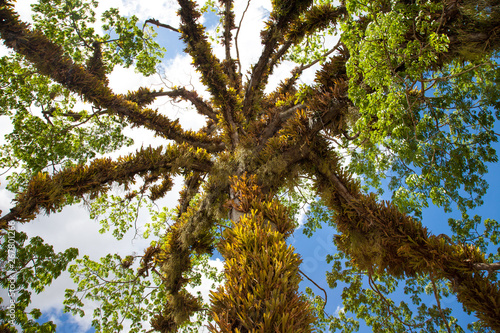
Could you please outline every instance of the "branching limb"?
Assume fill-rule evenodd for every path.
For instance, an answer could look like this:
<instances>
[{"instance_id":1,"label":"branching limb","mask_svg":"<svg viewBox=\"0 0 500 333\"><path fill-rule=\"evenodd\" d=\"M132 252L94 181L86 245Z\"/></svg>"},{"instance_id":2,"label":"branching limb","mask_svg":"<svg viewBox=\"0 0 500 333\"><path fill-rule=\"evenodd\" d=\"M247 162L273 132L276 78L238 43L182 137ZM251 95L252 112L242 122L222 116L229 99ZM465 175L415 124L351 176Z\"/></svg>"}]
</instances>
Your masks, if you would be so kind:
<instances>
[{"instance_id":1,"label":"branching limb","mask_svg":"<svg viewBox=\"0 0 500 333\"><path fill-rule=\"evenodd\" d=\"M240 105L236 92L228 89L231 85L228 77L225 73L221 64L213 53L210 45L205 34L204 28L201 24L197 23L197 18L201 15L195 8L196 4L190 0L178 0L179 4L181 8L179 12L182 24L181 25L182 37L187 45L186 52L192 56L194 65L201 74L203 83L207 88L219 105L214 105L214 107L219 109L226 123L227 133L234 147L239 141L238 132L241 126L235 117L239 111Z\"/></svg>"},{"instance_id":2,"label":"branching limb","mask_svg":"<svg viewBox=\"0 0 500 333\"><path fill-rule=\"evenodd\" d=\"M243 108L244 113L247 114L250 110L257 97L261 92L257 93L256 88L257 83L260 85L267 81L267 77L273 70L292 45L299 43L305 35L327 28L331 24L336 22L338 18L345 14L346 10L344 6L336 7L329 5L322 5L309 8L305 13L305 19L299 20L296 16L282 17L283 21L287 21L287 27L282 27L280 20L270 27L265 39L264 50L259 61L255 66L245 94L245 100ZM280 88L286 90L293 86L301 72L308 68L306 64L302 70L300 67L292 72L292 76L286 85ZM280 34L285 34L284 38L273 35L273 29L279 27ZM336 45L331 51L326 53L325 57L331 53L340 46ZM283 44L282 39L286 40ZM277 49L280 44L282 45Z\"/></svg>"},{"instance_id":3,"label":"branching limb","mask_svg":"<svg viewBox=\"0 0 500 333\"><path fill-rule=\"evenodd\" d=\"M246 86L245 99L243 105L243 114L248 117L253 113L259 109L255 107L258 99L262 96L262 89L267 82L267 78L272 71L272 66L276 63L268 61L279 46L280 41L284 37L283 35L288 29L289 23L301 15L310 5L313 1L283 1L283 3L270 14L270 22L268 22L268 28L263 35L262 41L264 45L264 49L258 61L254 67L249 81Z\"/></svg>"},{"instance_id":4,"label":"branching limb","mask_svg":"<svg viewBox=\"0 0 500 333\"><path fill-rule=\"evenodd\" d=\"M170 173L176 173L183 169L205 172L210 170L212 163L208 154L202 150L196 151L186 146L168 146L165 151L163 147L142 149L135 153L121 158L117 161L105 158L95 160L88 165L79 165L67 168L53 175L42 173L36 174L28 184L26 189L15 197L16 206L6 215L0 219L0 229L7 228L8 221L14 220L24 222L31 220L42 210L47 214L57 211L65 205L68 197L79 197L88 193L94 194L107 191L107 185L114 181L123 184L133 182L136 175L143 175L149 172L162 172L165 176Z\"/></svg>"},{"instance_id":5,"label":"branching limb","mask_svg":"<svg viewBox=\"0 0 500 333\"><path fill-rule=\"evenodd\" d=\"M197 147L203 148L212 151L219 151L224 147L221 142L208 137L202 134L183 130L177 121L173 121L153 110L140 108L136 103L132 103L120 95L116 95L100 80L82 66L75 63L64 55L62 48L53 43L40 33L36 31L30 31L25 23L18 21L16 14L6 5L0 11L1 20L0 25L0 34L6 45L25 57L28 61L32 62L41 74L48 76L68 89L81 95L83 99L99 108L105 109L110 114L114 114L127 119L132 125L145 127L153 131L158 135L181 143L185 142Z\"/></svg>"},{"instance_id":6,"label":"branching limb","mask_svg":"<svg viewBox=\"0 0 500 333\"><path fill-rule=\"evenodd\" d=\"M301 274L317 287L319 289L323 291L324 295L324 303L322 309L323 312L325 308L327 303L327 293L325 289L321 287L313 280L303 272L303 271L299 269L299 273Z\"/></svg>"},{"instance_id":7,"label":"branching limb","mask_svg":"<svg viewBox=\"0 0 500 333\"><path fill-rule=\"evenodd\" d=\"M180 30L171 26L167 24L161 23L156 19L149 19L145 21L143 25L143 30L147 23L149 23L155 25L158 27L160 27L168 29L178 33L180 33Z\"/></svg>"},{"instance_id":8,"label":"branching limb","mask_svg":"<svg viewBox=\"0 0 500 333\"><path fill-rule=\"evenodd\" d=\"M238 39L242 24L243 20L248 9L250 4L251 0L248 0L247 3L246 7L242 14L242 16L240 20L238 25L237 30L235 37L235 46L236 50L238 67L238 72L241 79L242 76L242 65L241 65L239 49L238 44Z\"/></svg>"},{"instance_id":9,"label":"branching limb","mask_svg":"<svg viewBox=\"0 0 500 333\"><path fill-rule=\"evenodd\" d=\"M284 95L290 92L297 81L304 71L310 68L315 65L323 59L326 59L329 55L338 50L339 50L342 44L340 39L333 48L326 52L319 58L307 64L303 64L294 68L291 72L290 77L282 82L279 86L278 90L276 92L276 96Z\"/></svg>"},{"instance_id":10,"label":"branching limb","mask_svg":"<svg viewBox=\"0 0 500 333\"><path fill-rule=\"evenodd\" d=\"M179 88L176 88L171 91L167 92L158 92L154 95L158 97L161 96L168 96L172 98L180 98L187 101L191 102L195 107L198 112L199 113L208 117L216 123L218 122L218 119L216 113L213 109L211 105L197 94L197 92L188 90L183 87Z\"/></svg>"}]
</instances>

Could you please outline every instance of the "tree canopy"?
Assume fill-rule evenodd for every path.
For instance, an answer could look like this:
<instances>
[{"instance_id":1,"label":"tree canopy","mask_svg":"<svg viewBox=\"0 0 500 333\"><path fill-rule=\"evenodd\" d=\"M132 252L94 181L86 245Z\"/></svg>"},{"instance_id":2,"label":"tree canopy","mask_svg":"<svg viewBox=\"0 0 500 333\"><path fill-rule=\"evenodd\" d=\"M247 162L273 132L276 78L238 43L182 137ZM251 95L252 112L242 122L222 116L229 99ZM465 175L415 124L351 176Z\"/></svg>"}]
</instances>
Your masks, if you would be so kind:
<instances>
[{"instance_id":1,"label":"tree canopy","mask_svg":"<svg viewBox=\"0 0 500 333\"><path fill-rule=\"evenodd\" d=\"M486 193L488 164L498 161L495 149L500 108L496 86L500 79L497 59L500 43L500 8L496 1L446 0L346 0L339 3L326 0L274 0L261 36L262 54L245 74L239 58L244 46L237 38L244 18L235 16L233 1L208 2L205 8L190 0L178 0L179 27L174 27L154 18L124 17L113 7L96 16L97 1L65 0L41 0L33 6L33 24L21 21L11 1L0 0L0 37L12 53L0 59L1 113L13 126L1 149L0 166L10 170L7 188L16 194L11 208L0 217L0 229L4 238L0 253L5 264L0 276L5 290L14 283L20 290L14 312L1 308L2 331L13 331L16 324L27 332L54 331L54 323L36 323L40 310L28 310L32 291L39 292L67 269L76 283L76 290L66 290L65 310L82 316L84 301L97 301L93 325L99 332L121 331L127 318L131 332L147 331L143 324L148 320L154 332L193 331L191 324L207 324L212 332L308 332L321 329L355 331L360 324L346 313L351 312L375 331L463 331L450 311L440 305L441 295L454 294L465 310L478 318L468 329L500 332L499 242L500 225L494 220L472 215ZM75 247L58 254L39 237L29 237L13 228L14 223L29 223L39 214L54 214L71 204L86 203L92 217L109 212L101 225L119 239L135 224L139 205L151 213L145 238L154 238L141 255L122 257L112 253L98 261L79 256ZM298 226L297 207L304 202L310 207L304 231L310 235L324 223L333 226L337 233L333 240L338 252L326 258L333 266L326 278L332 289L344 282L343 313L325 314L323 300L310 291L299 293L301 258L286 241ZM155 73L166 50L157 42L155 29L167 29L181 38L206 91L174 86L157 90L145 87L121 95L113 91L107 78L116 66L133 67L146 77ZM186 129L176 120L150 106L159 98L189 103L206 121L200 130ZM431 205L461 212L462 219L450 219L452 234L433 235L424 224L421 210ZM149 146L116 158L104 157L133 142L123 132L130 127L144 128L165 145ZM154 203L165 196L179 177L184 183L176 209L156 209ZM222 283L211 292L208 304L188 291L190 286L200 284L202 274ZM209 8L221 18L217 36L211 40L200 20ZM270 75L286 60L297 64L288 77L275 86L269 84ZM207 263L216 250L225 259L222 276ZM412 301L396 304L389 296L400 287ZM315 81L301 84L301 75L315 65ZM425 292L433 295L438 303L430 308L420 298ZM391 201L380 200L384 188L391 192ZM125 191L121 196L112 191L117 185ZM223 48L223 56L216 57L215 47Z\"/></svg>"}]
</instances>

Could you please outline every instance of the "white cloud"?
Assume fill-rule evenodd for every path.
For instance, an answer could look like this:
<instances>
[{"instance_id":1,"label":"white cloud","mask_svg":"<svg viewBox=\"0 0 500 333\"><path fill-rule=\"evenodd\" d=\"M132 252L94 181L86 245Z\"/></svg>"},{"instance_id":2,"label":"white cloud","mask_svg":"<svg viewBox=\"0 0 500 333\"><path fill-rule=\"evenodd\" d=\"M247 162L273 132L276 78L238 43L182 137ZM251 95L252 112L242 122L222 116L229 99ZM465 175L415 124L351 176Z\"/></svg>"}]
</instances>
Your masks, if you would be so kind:
<instances>
[{"instance_id":1,"label":"white cloud","mask_svg":"<svg viewBox=\"0 0 500 333\"><path fill-rule=\"evenodd\" d=\"M177 2L172 0L160 1L150 1L146 2L122 0L120 8L122 14L126 16L135 15L142 21L152 18L156 19L163 23L175 26L178 26L180 21L177 15L178 6ZM113 1L117 2L119 1L115 0Z\"/></svg>"},{"instance_id":2,"label":"white cloud","mask_svg":"<svg viewBox=\"0 0 500 333\"><path fill-rule=\"evenodd\" d=\"M38 1L32 0L27 0L23 1L18 1L14 3L15 5L15 10L19 15L21 20L25 22L32 23L32 14L31 5L37 2Z\"/></svg>"}]
</instances>

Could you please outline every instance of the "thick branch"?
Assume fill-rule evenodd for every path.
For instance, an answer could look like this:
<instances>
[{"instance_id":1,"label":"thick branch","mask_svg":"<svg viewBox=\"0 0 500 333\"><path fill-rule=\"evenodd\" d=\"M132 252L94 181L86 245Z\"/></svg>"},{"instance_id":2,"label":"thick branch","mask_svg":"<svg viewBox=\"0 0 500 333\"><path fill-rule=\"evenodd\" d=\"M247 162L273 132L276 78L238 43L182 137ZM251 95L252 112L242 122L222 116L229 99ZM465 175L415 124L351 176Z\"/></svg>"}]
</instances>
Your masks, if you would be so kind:
<instances>
[{"instance_id":1,"label":"thick branch","mask_svg":"<svg viewBox=\"0 0 500 333\"><path fill-rule=\"evenodd\" d=\"M195 207L188 207L177 219L174 225L167 230L168 236L158 252L154 261L161 267L163 284L169 296L169 302L165 302L164 310L161 314L157 314L151 321L152 326L158 330L166 332L165 327L169 327L171 332L175 332L178 327L188 320L190 316L200 309L200 305L193 296L182 290L188 281L184 276L191 268L191 256L193 252L202 253L208 253L212 251L213 235L211 229L219 217L221 207L217 202L223 201L229 185L229 178L225 184L208 184L204 189L204 195ZM181 304L184 306L177 306L173 304Z\"/></svg>"},{"instance_id":2,"label":"thick branch","mask_svg":"<svg viewBox=\"0 0 500 333\"><path fill-rule=\"evenodd\" d=\"M187 146L168 146L165 150L161 147L155 149L151 148L142 149L133 154L121 158L116 162L108 158L96 159L88 165L79 165L67 168L51 176L46 173L40 173L34 176L24 191L16 196L16 206L6 215L0 219L0 228L6 228L8 221L14 220L24 222L31 220L43 209L46 214L56 211L65 205L68 197L80 197L88 193L96 193L106 191L109 183L116 182L123 184L133 182L135 175L144 175L149 172L159 172L165 175L178 173L181 169L206 172L211 168L212 163L207 152L200 150L196 151Z\"/></svg>"},{"instance_id":3,"label":"thick branch","mask_svg":"<svg viewBox=\"0 0 500 333\"><path fill-rule=\"evenodd\" d=\"M292 117L298 110L307 108L302 104L298 104L290 107L285 110L281 112L275 117L273 119L265 129L260 137L262 142L264 142L271 137L278 131L282 124Z\"/></svg>"},{"instance_id":4,"label":"thick branch","mask_svg":"<svg viewBox=\"0 0 500 333\"><path fill-rule=\"evenodd\" d=\"M104 83L84 68L65 56L63 50L57 45L48 40L45 36L36 31L27 30L27 24L18 21L16 14L7 5L0 10L0 35L4 40L4 44L25 57L28 61L32 62L41 74L49 76L55 81L61 84L71 91L75 92L82 96L84 100L102 109L106 109L109 114L114 114L127 119L132 125L144 127L154 131L157 135L180 142L185 142L197 147L204 148L211 151L217 151L222 149L222 144L202 134L183 130L177 121L173 121L153 110L140 108L137 104L129 101L123 97L115 95Z\"/></svg>"},{"instance_id":5,"label":"thick branch","mask_svg":"<svg viewBox=\"0 0 500 333\"><path fill-rule=\"evenodd\" d=\"M480 270L485 270L491 272L498 270L500 270L500 262L495 262L497 263L474 263L473 265L475 269Z\"/></svg>"},{"instance_id":6,"label":"thick branch","mask_svg":"<svg viewBox=\"0 0 500 333\"><path fill-rule=\"evenodd\" d=\"M235 28L234 21L234 13L232 9L233 0L219 0L224 6L223 26L224 28L222 44L224 45L225 49L225 55L226 61L231 60L230 49L231 45L232 35L231 30Z\"/></svg>"},{"instance_id":7,"label":"thick branch","mask_svg":"<svg viewBox=\"0 0 500 333\"><path fill-rule=\"evenodd\" d=\"M274 67L281 59L291 46L300 42L302 38L306 35L326 28L333 23L337 21L338 18L346 13L345 7L334 7L330 5L322 5L308 9L305 13L305 18L299 21L295 15L307 9L310 3L304 2L297 5L293 13L288 12L277 19L276 23L272 25L264 35L264 50L258 62L255 66L250 80L247 86L243 108L244 113L247 114L251 109L257 98L261 93L259 86L264 87L268 77L272 72ZM297 72L293 72L292 82L295 82ZM286 42L282 43L280 48L277 50L280 42L283 37Z\"/></svg>"},{"instance_id":8,"label":"thick branch","mask_svg":"<svg viewBox=\"0 0 500 333\"><path fill-rule=\"evenodd\" d=\"M195 66L201 74L203 82L207 87L212 96L215 103L214 107L220 109L225 121L229 135L234 146L238 141L238 127L235 117L240 107L236 93L228 90L229 84L229 80L220 63L212 52L211 46L205 35L203 26L197 23L196 21L200 14L195 8L195 2L188 0L178 0L181 7L179 13L182 23L181 27L182 37L187 45L186 52L191 55Z\"/></svg>"},{"instance_id":9,"label":"thick branch","mask_svg":"<svg viewBox=\"0 0 500 333\"><path fill-rule=\"evenodd\" d=\"M291 21L295 19L309 7L312 2L311 0L299 1L285 0L279 3L279 7L274 8L270 16L270 20L268 23L268 29L263 32L262 42L264 45L264 49L257 63L254 67L249 81L246 86L245 99L243 105L243 112L247 117L252 113L258 110L257 101L261 96L269 75L272 70L270 59L284 36L282 35L287 31L287 27Z\"/></svg>"}]
</instances>

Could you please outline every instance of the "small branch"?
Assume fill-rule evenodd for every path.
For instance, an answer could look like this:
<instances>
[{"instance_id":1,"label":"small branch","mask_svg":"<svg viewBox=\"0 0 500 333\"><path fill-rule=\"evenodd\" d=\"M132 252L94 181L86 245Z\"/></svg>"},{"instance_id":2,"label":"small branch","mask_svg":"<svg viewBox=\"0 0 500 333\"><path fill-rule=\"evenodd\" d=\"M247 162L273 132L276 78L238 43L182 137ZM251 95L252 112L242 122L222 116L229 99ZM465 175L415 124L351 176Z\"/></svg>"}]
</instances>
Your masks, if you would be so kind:
<instances>
[{"instance_id":1,"label":"small branch","mask_svg":"<svg viewBox=\"0 0 500 333\"><path fill-rule=\"evenodd\" d=\"M351 141L357 139L359 136L361 132L358 131L355 135L351 137L351 136L348 135L347 131L343 131L342 133L345 138Z\"/></svg>"},{"instance_id":2,"label":"small branch","mask_svg":"<svg viewBox=\"0 0 500 333\"><path fill-rule=\"evenodd\" d=\"M473 266L475 269L480 270L486 270L490 272L498 270L500 270L500 262L495 262L497 263L474 263Z\"/></svg>"},{"instance_id":3,"label":"small branch","mask_svg":"<svg viewBox=\"0 0 500 333\"><path fill-rule=\"evenodd\" d=\"M489 63L481 63L470 68L466 69L459 73L454 74L442 77L427 79L422 79L421 81L426 83L428 82L432 82L445 81L459 76L480 67L485 65Z\"/></svg>"},{"instance_id":4,"label":"small branch","mask_svg":"<svg viewBox=\"0 0 500 333\"><path fill-rule=\"evenodd\" d=\"M171 91L163 92L158 92L154 93L154 97L166 96L170 97L174 99L179 98L186 100L192 103L195 107L198 112L199 113L208 117L216 123L218 122L217 114L207 102L198 95L196 91L189 91L183 87L181 88L177 88Z\"/></svg>"},{"instance_id":5,"label":"small branch","mask_svg":"<svg viewBox=\"0 0 500 333\"><path fill-rule=\"evenodd\" d=\"M319 289L323 291L324 295L324 302L322 310L323 312L327 303L327 292L315 282L310 278L303 272L299 269L299 273L301 274L311 282Z\"/></svg>"},{"instance_id":6,"label":"small branch","mask_svg":"<svg viewBox=\"0 0 500 333\"><path fill-rule=\"evenodd\" d=\"M178 33L180 33L180 31L178 29L171 26L167 24L160 23L158 20L154 19L149 19L144 22L143 28L143 30L146 25L146 24L150 23L156 25L156 26L168 29Z\"/></svg>"},{"instance_id":7,"label":"small branch","mask_svg":"<svg viewBox=\"0 0 500 333\"><path fill-rule=\"evenodd\" d=\"M331 54L335 51L342 45L340 38L339 40L335 46L333 48L326 52L319 58L306 65L302 65L300 66L300 70L301 72L313 66Z\"/></svg>"}]
</instances>

